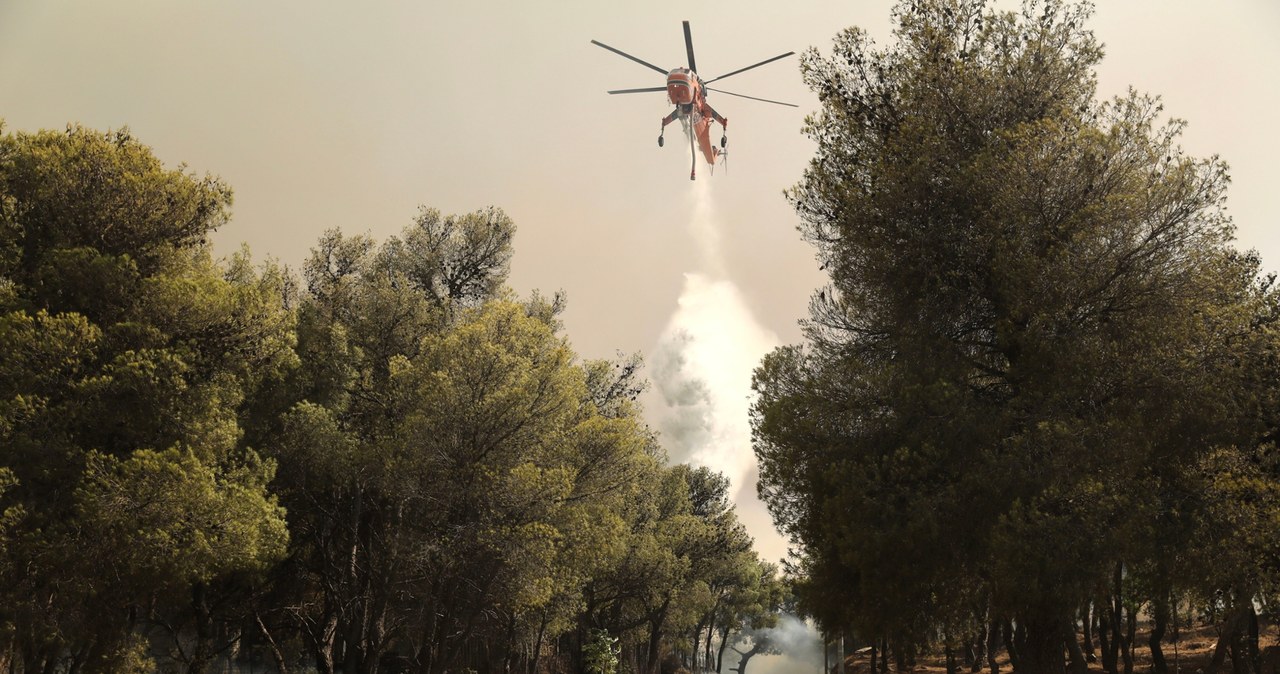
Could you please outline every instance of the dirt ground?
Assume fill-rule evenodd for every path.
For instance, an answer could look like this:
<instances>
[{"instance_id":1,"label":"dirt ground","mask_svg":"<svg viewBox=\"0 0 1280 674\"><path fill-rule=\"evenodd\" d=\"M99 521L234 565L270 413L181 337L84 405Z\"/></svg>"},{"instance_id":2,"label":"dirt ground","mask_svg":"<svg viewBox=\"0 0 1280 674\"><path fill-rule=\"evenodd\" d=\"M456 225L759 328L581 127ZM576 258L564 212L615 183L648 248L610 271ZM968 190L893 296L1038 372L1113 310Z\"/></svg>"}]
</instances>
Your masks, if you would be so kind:
<instances>
[{"instance_id":1,"label":"dirt ground","mask_svg":"<svg viewBox=\"0 0 1280 674\"><path fill-rule=\"evenodd\" d=\"M1170 674L1193 674L1206 668L1211 658L1218 636L1217 629L1211 625L1201 625L1190 629L1183 629L1176 642L1169 634L1163 643L1163 650ZM1280 631L1276 626L1263 624L1259 646L1262 651L1262 674L1280 674ZM1134 674L1146 674L1152 670L1150 651L1147 642L1149 631L1139 628L1137 635L1137 646L1134 650ZM914 674L946 674L945 658L940 652L918 658ZM870 654L863 652L846 658L846 674L870 674ZM1002 650L998 660L1002 674L1012 673L1007 656ZM1089 665L1090 674L1103 674L1100 660ZM1229 655L1221 671L1232 672ZM962 674L970 671L957 655ZM989 674L989 669L984 662L981 674ZM832 674L838 674L838 668L832 666Z\"/></svg>"}]
</instances>

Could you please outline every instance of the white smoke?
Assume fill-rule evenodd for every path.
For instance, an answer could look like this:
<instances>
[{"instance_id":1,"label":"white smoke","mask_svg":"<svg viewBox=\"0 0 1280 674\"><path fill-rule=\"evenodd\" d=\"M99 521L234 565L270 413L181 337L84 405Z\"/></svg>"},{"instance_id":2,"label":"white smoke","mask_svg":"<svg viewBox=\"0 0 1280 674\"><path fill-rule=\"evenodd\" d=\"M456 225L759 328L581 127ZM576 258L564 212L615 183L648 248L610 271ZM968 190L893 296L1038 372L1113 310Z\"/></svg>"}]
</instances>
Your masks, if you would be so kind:
<instances>
[{"instance_id":1,"label":"white smoke","mask_svg":"<svg viewBox=\"0 0 1280 674\"><path fill-rule=\"evenodd\" d=\"M777 654L764 654L755 656L749 661L745 674L810 674L823 671L823 657L821 636L812 624L802 620L791 614L783 614L769 635L769 640L781 652Z\"/></svg>"},{"instance_id":2,"label":"white smoke","mask_svg":"<svg viewBox=\"0 0 1280 674\"><path fill-rule=\"evenodd\" d=\"M661 399L658 425L663 434L664 444L674 460L711 468L725 474L731 482L731 494L737 501L745 485L755 466L749 427L750 385L752 372L764 355L779 344L776 334L758 324L736 284L728 276L720 246L720 232L706 180L693 183L690 228L697 250L697 268L684 274L684 285L676 308L661 336L653 357L653 377Z\"/></svg>"},{"instance_id":3,"label":"white smoke","mask_svg":"<svg viewBox=\"0 0 1280 674\"><path fill-rule=\"evenodd\" d=\"M780 344L776 334L759 324L735 283L729 277L721 248L721 227L714 214L708 181L697 181L691 192L691 233L698 251L696 269L684 273L684 285L676 308L661 335L652 359L652 375L661 399L656 408L664 443L673 460L713 469L726 474L739 517L766 558L777 562L785 553L785 545L755 493L756 460L752 450L749 419L751 374L764 355ZM785 613L769 636L782 654L756 655L748 662L747 674L811 674L822 671L821 639L812 624ZM726 652L726 673L739 659L732 650Z\"/></svg>"}]
</instances>

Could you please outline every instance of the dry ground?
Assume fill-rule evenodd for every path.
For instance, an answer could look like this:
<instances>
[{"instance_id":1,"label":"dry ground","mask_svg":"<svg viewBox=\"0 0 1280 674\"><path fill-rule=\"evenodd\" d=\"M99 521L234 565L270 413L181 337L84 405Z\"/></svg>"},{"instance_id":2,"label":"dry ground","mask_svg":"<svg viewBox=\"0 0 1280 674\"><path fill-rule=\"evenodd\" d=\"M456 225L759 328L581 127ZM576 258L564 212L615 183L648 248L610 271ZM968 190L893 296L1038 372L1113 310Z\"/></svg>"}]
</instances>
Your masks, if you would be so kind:
<instances>
[{"instance_id":1,"label":"dry ground","mask_svg":"<svg viewBox=\"0 0 1280 674\"><path fill-rule=\"evenodd\" d=\"M1211 625L1204 625L1189 629L1183 629L1176 643L1170 634L1164 641L1163 650L1171 674L1194 674L1207 666L1218 637L1217 629ZM1280 636L1276 627L1264 624L1260 636L1260 647L1263 651L1262 674L1280 674ZM1150 648L1146 645L1150 627L1138 630L1137 637L1138 646L1134 649L1134 674L1148 674L1151 670ZM914 674L946 674L945 660L941 653L926 655L918 659ZM846 659L846 674L870 674L869 654L856 654ZM1007 656L1002 650L997 660L1003 674L1012 673ZM1104 674L1100 660L1089 665L1090 674ZM1229 657L1222 671L1231 672ZM961 673L966 674L970 670L961 663ZM989 669L984 663L981 674L989 674ZM831 674L839 674L834 666Z\"/></svg>"}]
</instances>

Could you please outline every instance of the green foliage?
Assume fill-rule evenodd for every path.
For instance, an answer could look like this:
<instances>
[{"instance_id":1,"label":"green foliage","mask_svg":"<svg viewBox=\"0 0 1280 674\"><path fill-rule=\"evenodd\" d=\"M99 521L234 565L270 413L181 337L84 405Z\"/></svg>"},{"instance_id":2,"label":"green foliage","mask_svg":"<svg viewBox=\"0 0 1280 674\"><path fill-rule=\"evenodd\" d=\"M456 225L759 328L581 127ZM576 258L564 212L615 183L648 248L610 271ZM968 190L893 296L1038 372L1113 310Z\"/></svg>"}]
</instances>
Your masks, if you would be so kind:
<instances>
[{"instance_id":1,"label":"green foliage","mask_svg":"<svg viewBox=\"0 0 1280 674\"><path fill-rule=\"evenodd\" d=\"M32 284L33 277L59 251L89 248L108 258L126 256L136 260L143 274L150 275L174 251L200 246L207 234L225 222L231 201L231 190L213 177L194 178L181 167L170 171L125 129L104 134L70 125L65 133L6 134L0 143L0 198L7 251L0 274L45 301L57 300L58 288L46 290Z\"/></svg>"},{"instance_id":2,"label":"green foliage","mask_svg":"<svg viewBox=\"0 0 1280 674\"><path fill-rule=\"evenodd\" d=\"M509 257L510 220L491 209L465 216L444 218L427 209L401 237L377 246L367 238L326 233L305 268L308 293L299 308L299 370L293 384L300 401L285 413L275 445L280 468L277 482L291 514L295 558L303 560L314 589L326 599L304 614L305 625L337 622L345 637L346 668L379 659L388 649L410 649L409 656L444 666L457 665L467 639L483 639L514 651L520 642L554 638L570 627L584 582L619 562L625 552L625 505L642 491L641 477L653 470L652 436L639 422L633 402L636 365L577 364L555 318L563 299L513 302L500 287ZM312 642L322 661L333 657L333 642ZM378 624L401 624L400 630L379 630Z\"/></svg>"},{"instance_id":3,"label":"green foliage","mask_svg":"<svg viewBox=\"0 0 1280 674\"><path fill-rule=\"evenodd\" d=\"M1227 171L1221 160L1188 158L1176 143L1184 123L1164 120L1158 99L1132 92L1108 102L1096 102L1094 69L1103 52L1086 25L1089 5L1026 1L1020 13L998 11L977 0L901 2L894 11L895 42L879 49L857 28L837 35L830 57L811 50L803 60L804 77L824 105L805 127L819 147L802 181L788 193L832 280L811 302L806 346L779 349L756 371L753 422L763 493L777 522L803 547L801 601L827 626L892 637L907 647L971 625L977 615L1011 616L1030 630L1032 671L1062 655L1061 624L1109 579L1111 568L1167 558L1166 541L1206 545L1189 537L1194 517L1166 518L1171 505L1203 508L1184 494L1207 485L1193 468L1222 446L1256 447L1275 417L1257 404L1274 397L1272 350L1275 297L1255 258L1230 249L1232 225L1223 209ZM1212 542L1232 537L1220 526Z\"/></svg>"},{"instance_id":4,"label":"green foliage","mask_svg":"<svg viewBox=\"0 0 1280 674\"><path fill-rule=\"evenodd\" d=\"M253 269L246 252L225 265L212 260L202 240L225 219L231 192L215 179L167 169L125 131L101 134L74 127L64 133L12 134L0 138L0 283L6 290L0 310L0 352L12 355L0 362L0 463L16 481L3 495L7 541L0 604L5 615L15 616L16 638L24 642L24 667L33 671L70 653L83 666L110 671L148 669L144 643L133 632L140 606L167 606L195 585L267 567L284 554L284 514L266 488L274 469L242 444L239 410L261 380L292 362L293 321L283 306L278 268Z\"/></svg>"},{"instance_id":5,"label":"green foliage","mask_svg":"<svg viewBox=\"0 0 1280 674\"><path fill-rule=\"evenodd\" d=\"M148 674L157 671L157 664L148 652L149 642L133 635L118 645L114 646L114 650L106 654L102 661L94 664L97 670L113 674Z\"/></svg>"},{"instance_id":6,"label":"green foliage","mask_svg":"<svg viewBox=\"0 0 1280 674\"><path fill-rule=\"evenodd\" d=\"M618 659L616 651L617 639L613 637L606 630L592 629L589 633L583 656L585 671L591 674L616 674L618 663Z\"/></svg>"},{"instance_id":7,"label":"green foliage","mask_svg":"<svg viewBox=\"0 0 1280 674\"><path fill-rule=\"evenodd\" d=\"M732 631L769 624L779 590L772 567L760 563L732 510L726 478L705 469L667 466L656 437L640 419L640 356L581 362L562 333L563 294L517 301L505 285L515 224L497 207L452 217L424 208L402 234L382 243L332 230L321 237L297 280L275 263L255 264L247 251L214 261L205 240L228 216L232 193L220 180L168 169L126 131L101 133L70 126L66 132L0 135L0 531L0 651L17 655L21 671L137 672L180 668L196 674L231 647L269 651L282 672L301 659L323 672L370 672L396 660L427 672L510 669L515 658L539 659L553 641L590 672L616 673L620 643L651 670L670 649L705 631L725 645Z\"/></svg>"},{"instance_id":8,"label":"green foliage","mask_svg":"<svg viewBox=\"0 0 1280 674\"><path fill-rule=\"evenodd\" d=\"M173 449L162 452L139 450L125 460L90 453L77 500L83 525L95 532L98 540L111 542L93 558L136 583L162 585L207 582L220 575L238 571L261 569L282 558L287 537L283 512L264 488L274 474L274 466L248 452L242 465L215 469L200 461L192 452ZM117 547L116 541L129 540L128 548Z\"/></svg>"}]
</instances>

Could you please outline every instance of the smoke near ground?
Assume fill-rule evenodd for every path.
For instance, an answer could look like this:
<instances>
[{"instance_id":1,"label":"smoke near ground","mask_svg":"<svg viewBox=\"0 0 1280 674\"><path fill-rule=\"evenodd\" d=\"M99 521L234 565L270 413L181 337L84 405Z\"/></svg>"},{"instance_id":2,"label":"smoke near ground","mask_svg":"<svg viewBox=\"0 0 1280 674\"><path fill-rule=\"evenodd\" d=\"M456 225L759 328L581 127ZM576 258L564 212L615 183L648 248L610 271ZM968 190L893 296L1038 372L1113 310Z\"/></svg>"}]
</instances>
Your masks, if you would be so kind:
<instances>
[{"instance_id":1,"label":"smoke near ground","mask_svg":"<svg viewBox=\"0 0 1280 674\"><path fill-rule=\"evenodd\" d=\"M778 345L778 336L759 323L739 289L727 273L720 247L722 224L716 218L708 180L691 184L689 228L698 250L696 269L685 272L682 293L651 357L650 371L659 400L650 406L671 460L719 470L729 478L738 516L754 539L763 558L776 563L785 555L785 544L755 492L757 468L751 445L749 418L751 374L764 355ZM747 674L812 674L823 670L820 637L812 626L791 615L783 615L770 637L783 654L754 656L748 663ZM725 673L737 664L737 654L726 651Z\"/></svg>"},{"instance_id":2,"label":"smoke near ground","mask_svg":"<svg viewBox=\"0 0 1280 674\"><path fill-rule=\"evenodd\" d=\"M791 614L783 614L769 636L772 643L776 644L782 654L756 655L749 660L745 674L810 674L821 673L823 669L823 658L821 638L813 626ZM730 651L726 655L723 672L727 673L738 664L738 655Z\"/></svg>"}]
</instances>

